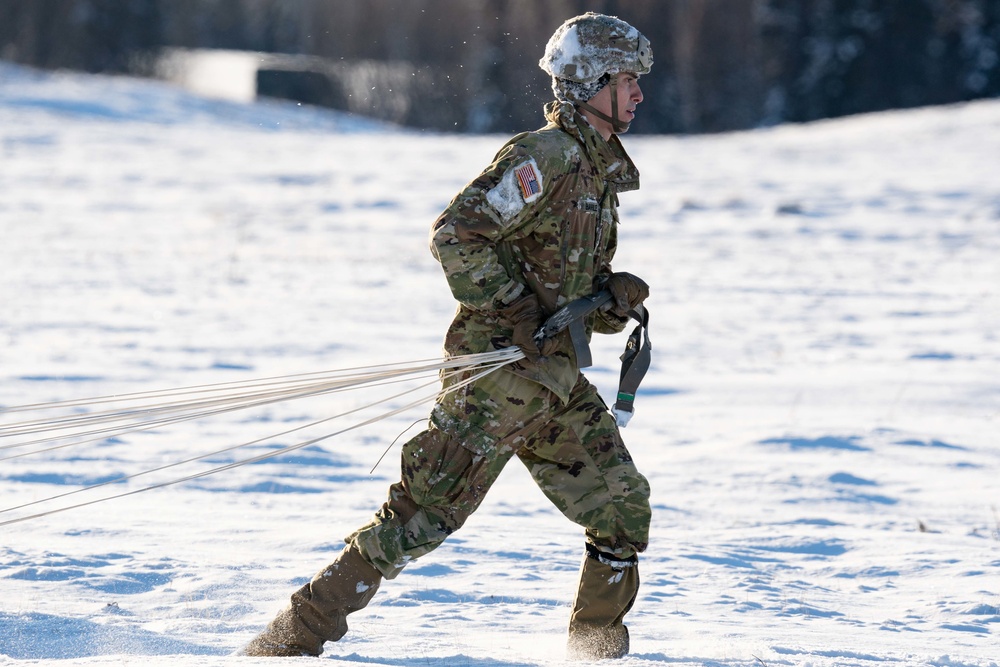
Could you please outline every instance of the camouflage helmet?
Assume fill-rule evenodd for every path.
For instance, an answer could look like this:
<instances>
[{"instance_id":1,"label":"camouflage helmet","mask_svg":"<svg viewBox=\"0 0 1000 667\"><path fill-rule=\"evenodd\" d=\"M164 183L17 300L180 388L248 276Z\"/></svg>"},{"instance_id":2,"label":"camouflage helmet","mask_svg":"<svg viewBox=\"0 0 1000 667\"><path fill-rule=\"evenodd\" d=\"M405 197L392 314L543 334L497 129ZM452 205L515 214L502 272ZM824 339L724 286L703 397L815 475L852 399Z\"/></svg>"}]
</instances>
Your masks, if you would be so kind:
<instances>
[{"instance_id":1,"label":"camouflage helmet","mask_svg":"<svg viewBox=\"0 0 1000 667\"><path fill-rule=\"evenodd\" d=\"M637 29L616 17L590 12L567 20L559 27L549 40L539 66L554 78L588 84L596 82L607 73L633 72L639 75L649 73L652 63L652 52L649 41Z\"/></svg>"}]
</instances>

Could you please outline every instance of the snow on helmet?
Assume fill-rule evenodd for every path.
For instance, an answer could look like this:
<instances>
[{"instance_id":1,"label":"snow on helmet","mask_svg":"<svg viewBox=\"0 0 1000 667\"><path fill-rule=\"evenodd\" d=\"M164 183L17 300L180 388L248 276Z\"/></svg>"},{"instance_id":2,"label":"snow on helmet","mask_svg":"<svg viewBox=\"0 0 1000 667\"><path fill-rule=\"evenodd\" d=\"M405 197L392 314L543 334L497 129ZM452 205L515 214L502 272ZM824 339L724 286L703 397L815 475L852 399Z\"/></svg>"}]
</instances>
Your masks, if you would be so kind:
<instances>
[{"instance_id":1,"label":"snow on helmet","mask_svg":"<svg viewBox=\"0 0 1000 667\"><path fill-rule=\"evenodd\" d=\"M652 52L649 41L638 30L617 17L589 12L565 21L549 39L543 56L538 65L554 78L589 84L596 82L604 75L627 71L642 75L649 72L652 64Z\"/></svg>"}]
</instances>

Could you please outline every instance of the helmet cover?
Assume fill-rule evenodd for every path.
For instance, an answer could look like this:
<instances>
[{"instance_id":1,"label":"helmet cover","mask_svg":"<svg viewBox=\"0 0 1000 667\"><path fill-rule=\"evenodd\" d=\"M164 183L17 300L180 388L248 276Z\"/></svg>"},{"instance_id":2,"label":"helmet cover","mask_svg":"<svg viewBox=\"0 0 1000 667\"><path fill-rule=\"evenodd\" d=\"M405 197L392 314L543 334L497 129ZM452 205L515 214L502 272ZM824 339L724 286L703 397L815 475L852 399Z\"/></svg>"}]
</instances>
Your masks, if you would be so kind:
<instances>
[{"instance_id":1,"label":"helmet cover","mask_svg":"<svg viewBox=\"0 0 1000 667\"><path fill-rule=\"evenodd\" d=\"M617 17L590 12L567 20L559 27L549 40L539 66L554 78L588 84L596 83L605 73L631 72L641 75L649 72L652 64L652 50L649 42L638 30Z\"/></svg>"}]
</instances>

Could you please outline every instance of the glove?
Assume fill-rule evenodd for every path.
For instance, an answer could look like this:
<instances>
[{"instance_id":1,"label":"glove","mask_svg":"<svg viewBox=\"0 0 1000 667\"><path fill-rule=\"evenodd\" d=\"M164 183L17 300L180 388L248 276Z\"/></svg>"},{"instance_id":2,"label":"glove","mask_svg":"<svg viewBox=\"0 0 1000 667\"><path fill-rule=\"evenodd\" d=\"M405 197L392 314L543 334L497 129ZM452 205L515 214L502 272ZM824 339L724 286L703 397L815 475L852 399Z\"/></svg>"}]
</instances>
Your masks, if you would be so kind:
<instances>
[{"instance_id":1,"label":"glove","mask_svg":"<svg viewBox=\"0 0 1000 667\"><path fill-rule=\"evenodd\" d=\"M536 295L530 294L518 299L508 306L498 311L503 321L513 329L512 342L523 351L527 360L532 363L536 363L556 350L556 346L554 339L547 339L543 341L540 348L533 335L540 327L545 319Z\"/></svg>"},{"instance_id":2,"label":"glove","mask_svg":"<svg viewBox=\"0 0 1000 667\"><path fill-rule=\"evenodd\" d=\"M611 309L615 314L623 317L627 316L628 312L643 302L649 295L649 286L641 279L629 273L623 272L611 273L608 278L605 287L612 293L614 304Z\"/></svg>"}]
</instances>

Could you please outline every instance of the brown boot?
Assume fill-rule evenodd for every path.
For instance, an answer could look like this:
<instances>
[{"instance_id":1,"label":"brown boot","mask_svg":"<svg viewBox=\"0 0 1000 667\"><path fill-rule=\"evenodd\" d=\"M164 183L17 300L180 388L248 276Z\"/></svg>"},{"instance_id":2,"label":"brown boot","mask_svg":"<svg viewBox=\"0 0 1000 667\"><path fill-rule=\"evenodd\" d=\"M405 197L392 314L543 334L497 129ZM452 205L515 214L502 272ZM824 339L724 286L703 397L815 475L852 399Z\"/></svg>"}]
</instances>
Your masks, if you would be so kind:
<instances>
[{"instance_id":1,"label":"brown boot","mask_svg":"<svg viewBox=\"0 0 1000 667\"><path fill-rule=\"evenodd\" d=\"M320 572L307 584L291 595L290 605L276 616L264 631L248 644L241 653L248 656L288 657L321 654L325 641L336 641L345 635L348 629L346 618L347 614L364 608L375 594L382 579L381 575L353 546L347 546L330 566Z\"/></svg>"},{"instance_id":2,"label":"brown boot","mask_svg":"<svg viewBox=\"0 0 1000 667\"><path fill-rule=\"evenodd\" d=\"M634 603L639 585L637 558L619 559L603 553L588 543L586 556L582 568L579 588L574 604L570 622L567 655L571 660L594 660L625 657L629 651L629 634L622 620Z\"/></svg>"}]
</instances>

